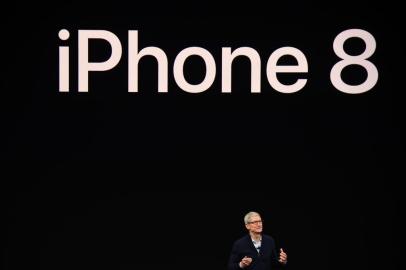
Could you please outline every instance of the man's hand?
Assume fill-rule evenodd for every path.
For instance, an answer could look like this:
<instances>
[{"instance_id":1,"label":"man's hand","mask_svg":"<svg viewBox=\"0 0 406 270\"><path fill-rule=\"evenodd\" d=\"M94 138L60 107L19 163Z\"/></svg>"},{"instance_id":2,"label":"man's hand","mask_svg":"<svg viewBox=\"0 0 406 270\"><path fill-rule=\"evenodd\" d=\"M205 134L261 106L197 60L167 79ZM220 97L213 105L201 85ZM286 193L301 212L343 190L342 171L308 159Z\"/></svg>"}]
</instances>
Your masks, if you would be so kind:
<instances>
[{"instance_id":1,"label":"man's hand","mask_svg":"<svg viewBox=\"0 0 406 270\"><path fill-rule=\"evenodd\" d=\"M279 261L281 264L286 264L287 262L287 254L283 251L282 247L280 250Z\"/></svg>"},{"instance_id":2,"label":"man's hand","mask_svg":"<svg viewBox=\"0 0 406 270\"><path fill-rule=\"evenodd\" d=\"M248 267L251 263L252 262L252 258L245 256L240 262L239 264L240 268L244 268Z\"/></svg>"}]
</instances>

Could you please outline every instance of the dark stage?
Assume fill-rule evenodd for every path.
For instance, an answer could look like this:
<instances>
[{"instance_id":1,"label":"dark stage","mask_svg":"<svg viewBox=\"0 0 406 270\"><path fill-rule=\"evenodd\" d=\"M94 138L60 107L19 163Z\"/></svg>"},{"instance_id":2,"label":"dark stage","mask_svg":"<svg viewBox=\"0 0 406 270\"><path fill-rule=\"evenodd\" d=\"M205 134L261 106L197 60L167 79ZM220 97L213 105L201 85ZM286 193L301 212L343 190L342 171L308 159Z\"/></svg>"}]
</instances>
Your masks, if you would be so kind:
<instances>
[{"instance_id":1,"label":"dark stage","mask_svg":"<svg viewBox=\"0 0 406 270\"><path fill-rule=\"evenodd\" d=\"M400 221L402 212L405 147L404 64L406 60L403 33L404 11L388 1L380 4L339 2L319 5L312 2L208 4L203 2L189 3L133 3L103 2L80 4L67 1L56 4L13 4L2 10L1 22L2 28L1 124L1 192L5 229L2 241L2 269L169 269L192 270L206 269L225 270L233 241L246 233L242 217L250 210L261 212L264 222L264 232L273 236L278 247L283 247L289 256L287 269L403 269L400 257ZM364 93L346 93L337 89L330 77L331 70L340 60L332 45L339 34L350 29L362 29L374 37L377 46L366 60L377 68L378 80ZM121 57L111 70L88 72L88 92L79 91L79 30L102 30L115 34L122 49ZM187 47L205 48L213 58L216 71L210 85L199 93L186 92L179 82L179 53ZM167 93L159 92L157 61L151 56L139 60L138 93L129 92L129 30L138 30L138 49L154 46L163 50L168 60ZM306 72L278 74L276 81L289 86L300 80L307 81L298 92L282 93L266 64L271 55L283 47L294 47L305 56L308 68ZM227 75L222 59L224 48L250 47L259 54L259 93L252 92L250 60L243 56L235 59L232 66L231 93L225 93L224 81ZM191 85L199 85L210 71L201 57L194 55L183 62L183 77ZM115 51L105 39L88 39L88 61L96 63L106 61ZM372 76L362 65L350 65L341 71L341 79L349 85L360 85ZM69 91L60 91L60 47L69 48ZM369 46L360 38L350 38L342 47L351 56L362 54ZM296 57L286 56L277 65L299 65ZM69 38L62 40L58 34L63 28L69 31Z\"/></svg>"}]
</instances>

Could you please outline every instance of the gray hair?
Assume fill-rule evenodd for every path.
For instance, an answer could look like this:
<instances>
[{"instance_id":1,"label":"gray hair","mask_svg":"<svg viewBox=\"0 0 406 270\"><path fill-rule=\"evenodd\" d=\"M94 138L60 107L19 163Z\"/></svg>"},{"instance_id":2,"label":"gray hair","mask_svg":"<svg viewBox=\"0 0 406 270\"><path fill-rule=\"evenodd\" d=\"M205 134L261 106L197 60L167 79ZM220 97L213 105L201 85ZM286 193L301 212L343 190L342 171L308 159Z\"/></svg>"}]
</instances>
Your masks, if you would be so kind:
<instances>
[{"instance_id":1,"label":"gray hair","mask_svg":"<svg viewBox=\"0 0 406 270\"><path fill-rule=\"evenodd\" d=\"M256 212L252 211L250 212L248 212L244 217L244 223L247 224L248 224L248 223L254 215L255 216L260 216L260 214Z\"/></svg>"}]
</instances>

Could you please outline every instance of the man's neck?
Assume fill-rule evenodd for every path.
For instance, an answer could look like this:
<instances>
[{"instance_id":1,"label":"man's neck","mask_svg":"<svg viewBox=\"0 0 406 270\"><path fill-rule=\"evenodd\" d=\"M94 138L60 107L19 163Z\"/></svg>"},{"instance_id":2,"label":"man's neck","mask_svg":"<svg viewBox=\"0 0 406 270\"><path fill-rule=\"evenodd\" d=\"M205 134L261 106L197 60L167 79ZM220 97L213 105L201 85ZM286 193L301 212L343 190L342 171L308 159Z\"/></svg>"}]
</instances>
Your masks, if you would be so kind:
<instances>
[{"instance_id":1,"label":"man's neck","mask_svg":"<svg viewBox=\"0 0 406 270\"><path fill-rule=\"evenodd\" d=\"M261 239L261 234L257 233L250 232L250 235L252 239L256 241L260 241Z\"/></svg>"}]
</instances>

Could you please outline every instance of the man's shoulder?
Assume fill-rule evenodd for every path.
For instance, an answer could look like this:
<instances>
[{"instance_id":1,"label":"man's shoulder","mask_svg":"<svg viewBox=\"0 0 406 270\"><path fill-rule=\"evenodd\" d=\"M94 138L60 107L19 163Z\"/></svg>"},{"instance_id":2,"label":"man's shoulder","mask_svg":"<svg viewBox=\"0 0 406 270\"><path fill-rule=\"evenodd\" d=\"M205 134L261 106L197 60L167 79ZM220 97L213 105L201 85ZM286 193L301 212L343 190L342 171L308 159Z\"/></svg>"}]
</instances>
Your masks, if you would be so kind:
<instances>
[{"instance_id":1,"label":"man's shoulder","mask_svg":"<svg viewBox=\"0 0 406 270\"><path fill-rule=\"evenodd\" d=\"M274 238L273 237L269 235L263 234L262 237L264 241L273 242L274 242Z\"/></svg>"},{"instance_id":2,"label":"man's shoulder","mask_svg":"<svg viewBox=\"0 0 406 270\"><path fill-rule=\"evenodd\" d=\"M251 243L251 239L249 235L245 235L236 240L235 239L234 245L240 245L248 243ZM262 237L263 241L270 242L274 243L275 242L273 237L269 235L263 234Z\"/></svg>"},{"instance_id":3,"label":"man's shoulder","mask_svg":"<svg viewBox=\"0 0 406 270\"><path fill-rule=\"evenodd\" d=\"M234 244L237 245L238 245L248 242L249 238L250 239L249 235L245 235L239 238L240 239L235 240Z\"/></svg>"}]
</instances>

